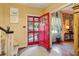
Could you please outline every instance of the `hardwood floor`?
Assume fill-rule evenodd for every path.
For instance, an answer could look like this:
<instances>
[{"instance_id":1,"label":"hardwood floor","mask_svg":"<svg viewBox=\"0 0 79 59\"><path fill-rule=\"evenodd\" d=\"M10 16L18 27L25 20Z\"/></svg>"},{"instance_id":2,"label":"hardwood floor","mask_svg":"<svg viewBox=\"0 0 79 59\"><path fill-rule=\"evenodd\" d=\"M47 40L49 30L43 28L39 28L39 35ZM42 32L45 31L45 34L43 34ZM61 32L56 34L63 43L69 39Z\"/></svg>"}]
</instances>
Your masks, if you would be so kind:
<instances>
[{"instance_id":1,"label":"hardwood floor","mask_svg":"<svg viewBox=\"0 0 79 59\"><path fill-rule=\"evenodd\" d=\"M22 53L21 52L20 56L73 56L74 54L74 53L73 49L74 51L73 46L73 42L63 42L59 44L57 44L57 43L52 45L52 48L50 52L49 52L43 47L36 45L30 46L32 47L24 48L24 49Z\"/></svg>"},{"instance_id":2,"label":"hardwood floor","mask_svg":"<svg viewBox=\"0 0 79 59\"><path fill-rule=\"evenodd\" d=\"M71 42L62 42L64 43L57 44L53 44L52 49L53 50L57 52L63 56L73 56L74 54L73 43Z\"/></svg>"}]
</instances>

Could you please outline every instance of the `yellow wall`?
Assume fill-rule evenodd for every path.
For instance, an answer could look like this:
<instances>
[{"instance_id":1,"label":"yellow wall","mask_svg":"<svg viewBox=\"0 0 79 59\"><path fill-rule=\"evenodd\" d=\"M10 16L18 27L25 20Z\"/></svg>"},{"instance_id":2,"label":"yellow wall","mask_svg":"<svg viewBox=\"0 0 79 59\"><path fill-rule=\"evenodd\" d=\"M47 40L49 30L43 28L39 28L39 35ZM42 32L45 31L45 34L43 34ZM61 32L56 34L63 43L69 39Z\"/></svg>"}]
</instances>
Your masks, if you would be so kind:
<instances>
[{"instance_id":1,"label":"yellow wall","mask_svg":"<svg viewBox=\"0 0 79 59\"><path fill-rule=\"evenodd\" d=\"M3 13L2 4L0 7L0 26L2 26L3 22L2 24L3 20Z\"/></svg>"},{"instance_id":2,"label":"yellow wall","mask_svg":"<svg viewBox=\"0 0 79 59\"><path fill-rule=\"evenodd\" d=\"M19 44L21 46L26 46L27 42L26 44L27 41L27 37L26 39L27 35L27 28L26 23L27 25L27 17L26 17L28 14L39 15L42 13L42 10L38 8L29 7L21 4L0 4L0 26L5 27L9 26L12 28L10 29L14 31L14 40L15 44ZM10 7L18 8L19 10L19 23L16 24L10 23ZM26 27L26 28L23 28L23 26L26 26ZM2 24L2 22L3 22L3 23Z\"/></svg>"}]
</instances>

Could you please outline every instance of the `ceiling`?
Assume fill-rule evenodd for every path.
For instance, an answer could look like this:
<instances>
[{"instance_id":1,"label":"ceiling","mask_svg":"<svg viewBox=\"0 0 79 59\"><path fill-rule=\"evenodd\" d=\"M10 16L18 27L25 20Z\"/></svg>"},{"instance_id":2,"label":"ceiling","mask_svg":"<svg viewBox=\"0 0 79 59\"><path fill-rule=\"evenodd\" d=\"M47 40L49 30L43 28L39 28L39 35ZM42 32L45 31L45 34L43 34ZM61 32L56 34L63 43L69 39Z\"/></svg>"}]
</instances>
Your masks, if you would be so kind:
<instances>
[{"instance_id":1,"label":"ceiling","mask_svg":"<svg viewBox=\"0 0 79 59\"><path fill-rule=\"evenodd\" d=\"M26 5L33 7L40 8L45 8L51 3L27 3Z\"/></svg>"},{"instance_id":2,"label":"ceiling","mask_svg":"<svg viewBox=\"0 0 79 59\"><path fill-rule=\"evenodd\" d=\"M72 14L73 12L72 6L74 5L69 5L71 6L68 6L62 9L61 11L67 13Z\"/></svg>"},{"instance_id":3,"label":"ceiling","mask_svg":"<svg viewBox=\"0 0 79 59\"><path fill-rule=\"evenodd\" d=\"M48 5L52 4L50 3L29 3L25 4L25 5L38 8L43 8L43 9L47 7L48 7ZM73 12L72 5L71 5L69 6L68 6L62 9L61 11L65 13L69 13L72 14Z\"/></svg>"}]
</instances>

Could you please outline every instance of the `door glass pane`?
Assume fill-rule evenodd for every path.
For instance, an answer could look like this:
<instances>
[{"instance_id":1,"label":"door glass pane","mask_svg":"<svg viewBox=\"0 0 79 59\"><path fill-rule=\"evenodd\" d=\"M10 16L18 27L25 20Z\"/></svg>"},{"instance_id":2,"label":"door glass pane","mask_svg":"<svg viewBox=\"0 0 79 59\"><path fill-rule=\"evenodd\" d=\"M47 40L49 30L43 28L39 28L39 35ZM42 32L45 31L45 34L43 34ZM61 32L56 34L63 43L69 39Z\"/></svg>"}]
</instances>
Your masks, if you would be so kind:
<instances>
[{"instance_id":1,"label":"door glass pane","mask_svg":"<svg viewBox=\"0 0 79 59\"><path fill-rule=\"evenodd\" d=\"M29 42L33 42L33 33L29 33Z\"/></svg>"},{"instance_id":2,"label":"door glass pane","mask_svg":"<svg viewBox=\"0 0 79 59\"><path fill-rule=\"evenodd\" d=\"M39 35L39 33L35 33L34 36L34 41L38 41Z\"/></svg>"},{"instance_id":3,"label":"door glass pane","mask_svg":"<svg viewBox=\"0 0 79 59\"><path fill-rule=\"evenodd\" d=\"M43 16L41 19L40 17L40 22L39 29L40 31L44 31L44 28L45 24L43 19L45 18Z\"/></svg>"},{"instance_id":4,"label":"door glass pane","mask_svg":"<svg viewBox=\"0 0 79 59\"><path fill-rule=\"evenodd\" d=\"M39 24L40 23L36 22L34 24L34 31L38 31L38 28Z\"/></svg>"},{"instance_id":5,"label":"door glass pane","mask_svg":"<svg viewBox=\"0 0 79 59\"><path fill-rule=\"evenodd\" d=\"M33 31L33 22L29 22L29 31Z\"/></svg>"},{"instance_id":6,"label":"door glass pane","mask_svg":"<svg viewBox=\"0 0 79 59\"><path fill-rule=\"evenodd\" d=\"M28 20L29 21L33 21L33 17L29 17Z\"/></svg>"},{"instance_id":7,"label":"door glass pane","mask_svg":"<svg viewBox=\"0 0 79 59\"><path fill-rule=\"evenodd\" d=\"M38 21L39 19L38 18L34 18L34 21Z\"/></svg>"}]
</instances>

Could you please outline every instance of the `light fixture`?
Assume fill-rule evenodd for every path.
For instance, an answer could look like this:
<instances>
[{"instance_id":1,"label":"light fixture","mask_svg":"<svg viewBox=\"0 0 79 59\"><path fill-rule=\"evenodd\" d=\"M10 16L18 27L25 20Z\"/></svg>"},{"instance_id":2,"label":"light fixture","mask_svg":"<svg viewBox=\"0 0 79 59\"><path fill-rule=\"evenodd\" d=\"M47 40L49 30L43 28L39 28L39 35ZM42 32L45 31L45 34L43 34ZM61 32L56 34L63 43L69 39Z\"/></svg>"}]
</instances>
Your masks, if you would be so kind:
<instances>
[{"instance_id":1,"label":"light fixture","mask_svg":"<svg viewBox=\"0 0 79 59\"><path fill-rule=\"evenodd\" d=\"M67 24L66 29L69 29L69 26Z\"/></svg>"}]
</instances>

